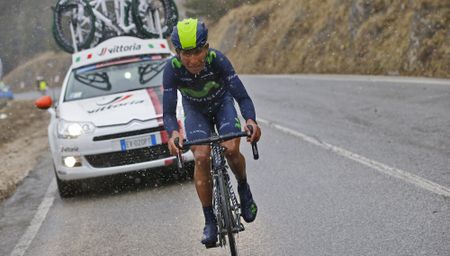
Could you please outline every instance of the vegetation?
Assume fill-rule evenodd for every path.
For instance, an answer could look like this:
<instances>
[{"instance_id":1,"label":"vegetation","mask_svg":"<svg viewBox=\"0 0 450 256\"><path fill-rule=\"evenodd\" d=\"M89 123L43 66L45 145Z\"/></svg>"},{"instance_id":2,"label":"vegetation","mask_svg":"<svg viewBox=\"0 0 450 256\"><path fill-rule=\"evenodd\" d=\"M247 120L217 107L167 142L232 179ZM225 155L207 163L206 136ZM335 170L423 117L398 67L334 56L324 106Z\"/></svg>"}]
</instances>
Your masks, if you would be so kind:
<instances>
[{"instance_id":1,"label":"vegetation","mask_svg":"<svg viewBox=\"0 0 450 256\"><path fill-rule=\"evenodd\" d=\"M209 1L201 0L186 0L184 3L184 7L187 9L186 14L189 17L202 17L207 19L212 22L216 22L230 10L245 4L253 4L261 0L207 0Z\"/></svg>"}]
</instances>

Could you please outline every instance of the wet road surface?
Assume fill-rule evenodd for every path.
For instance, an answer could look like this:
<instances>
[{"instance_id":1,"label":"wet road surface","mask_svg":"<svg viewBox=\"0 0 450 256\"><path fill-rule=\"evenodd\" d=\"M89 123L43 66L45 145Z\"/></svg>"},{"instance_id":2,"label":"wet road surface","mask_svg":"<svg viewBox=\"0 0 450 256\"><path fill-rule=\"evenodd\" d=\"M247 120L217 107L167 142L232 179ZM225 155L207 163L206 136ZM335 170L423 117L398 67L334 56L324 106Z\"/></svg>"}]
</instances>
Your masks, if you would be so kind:
<instances>
[{"instance_id":1,"label":"wet road surface","mask_svg":"<svg viewBox=\"0 0 450 256\"><path fill-rule=\"evenodd\" d=\"M248 177L259 211L256 221L246 225L246 230L239 235L238 244L241 255L448 255L450 248L450 198L433 190L422 187L420 182L407 177L418 177L433 184L442 186L444 193L450 186L450 131L445 127L450 127L450 81L440 81L433 83L410 81L402 82L361 79L303 76L245 76L243 79L256 105L258 117L262 119L263 139L259 142L260 160L252 160L250 147L243 144L242 149L247 159ZM47 190L53 178L50 154L44 153L40 162L14 195L0 206L0 255L10 255L26 231L45 194L53 200L40 226L23 251L25 255L229 255L225 248L206 249L199 243L203 221L200 205L192 181L178 181L161 184L144 179L138 185L131 179L108 185L102 192L91 191L75 198L62 200L54 189ZM403 178L393 177L388 170L400 170L412 175ZM368 164L355 161L357 155L370 160ZM327 148L319 145L331 145L336 148ZM376 162L385 165L377 168Z\"/></svg>"}]
</instances>

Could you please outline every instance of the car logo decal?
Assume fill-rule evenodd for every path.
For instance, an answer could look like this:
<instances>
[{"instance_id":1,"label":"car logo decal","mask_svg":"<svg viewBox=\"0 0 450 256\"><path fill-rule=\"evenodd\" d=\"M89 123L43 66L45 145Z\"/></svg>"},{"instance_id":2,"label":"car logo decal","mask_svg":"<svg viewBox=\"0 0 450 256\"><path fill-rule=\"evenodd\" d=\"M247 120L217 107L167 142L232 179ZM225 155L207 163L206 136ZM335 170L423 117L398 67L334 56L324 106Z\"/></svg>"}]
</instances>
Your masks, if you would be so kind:
<instances>
[{"instance_id":1,"label":"car logo decal","mask_svg":"<svg viewBox=\"0 0 450 256\"><path fill-rule=\"evenodd\" d=\"M126 99L130 98L133 95L131 94L123 96L119 96L108 102L104 103L97 103L98 106L102 106L115 103L118 103L125 100Z\"/></svg>"},{"instance_id":2,"label":"car logo decal","mask_svg":"<svg viewBox=\"0 0 450 256\"><path fill-rule=\"evenodd\" d=\"M107 50L106 46L105 48L102 48L102 51L97 55L101 56L105 55L107 51Z\"/></svg>"}]
</instances>

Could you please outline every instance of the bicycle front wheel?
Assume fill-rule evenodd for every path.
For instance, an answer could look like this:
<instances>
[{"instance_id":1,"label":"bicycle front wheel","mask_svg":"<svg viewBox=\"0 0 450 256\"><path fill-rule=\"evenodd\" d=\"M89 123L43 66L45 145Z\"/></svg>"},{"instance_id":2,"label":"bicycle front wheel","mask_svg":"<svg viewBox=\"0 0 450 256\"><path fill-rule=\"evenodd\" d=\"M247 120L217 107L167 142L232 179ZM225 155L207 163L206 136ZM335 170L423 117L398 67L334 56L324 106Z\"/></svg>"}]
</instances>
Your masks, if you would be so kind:
<instances>
[{"instance_id":1,"label":"bicycle front wheel","mask_svg":"<svg viewBox=\"0 0 450 256\"><path fill-rule=\"evenodd\" d=\"M223 217L223 222L227 233L228 241L229 246L231 255L234 256L238 255L237 250L235 238L235 234L233 231L233 226L234 221L233 214L231 209L229 192L227 184L225 181L223 174L219 177L218 181L221 197L221 201Z\"/></svg>"},{"instance_id":2,"label":"bicycle front wheel","mask_svg":"<svg viewBox=\"0 0 450 256\"><path fill-rule=\"evenodd\" d=\"M85 0L59 0L55 8L53 24L53 28L52 30L55 41L61 48L67 52L72 53L74 52L73 42L75 41L78 50L89 48L94 38L95 32L95 17L91 7ZM71 38L73 34L74 38Z\"/></svg>"}]
</instances>

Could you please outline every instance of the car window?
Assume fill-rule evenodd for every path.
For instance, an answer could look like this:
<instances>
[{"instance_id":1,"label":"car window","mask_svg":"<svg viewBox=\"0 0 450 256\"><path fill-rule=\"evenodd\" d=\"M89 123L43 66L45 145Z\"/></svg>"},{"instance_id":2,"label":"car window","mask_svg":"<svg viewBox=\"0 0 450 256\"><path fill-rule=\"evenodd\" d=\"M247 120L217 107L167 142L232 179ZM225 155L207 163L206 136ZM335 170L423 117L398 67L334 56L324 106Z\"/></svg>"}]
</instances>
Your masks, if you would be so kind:
<instances>
[{"instance_id":1,"label":"car window","mask_svg":"<svg viewBox=\"0 0 450 256\"><path fill-rule=\"evenodd\" d=\"M147 57L145 58L135 58L87 66L73 70L70 75L64 96L64 101L70 101L96 97L124 92L152 87L162 86L162 74L166 61L165 59L153 60Z\"/></svg>"}]
</instances>

